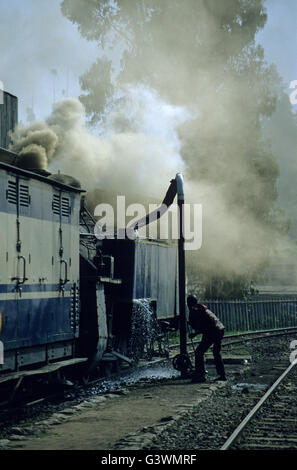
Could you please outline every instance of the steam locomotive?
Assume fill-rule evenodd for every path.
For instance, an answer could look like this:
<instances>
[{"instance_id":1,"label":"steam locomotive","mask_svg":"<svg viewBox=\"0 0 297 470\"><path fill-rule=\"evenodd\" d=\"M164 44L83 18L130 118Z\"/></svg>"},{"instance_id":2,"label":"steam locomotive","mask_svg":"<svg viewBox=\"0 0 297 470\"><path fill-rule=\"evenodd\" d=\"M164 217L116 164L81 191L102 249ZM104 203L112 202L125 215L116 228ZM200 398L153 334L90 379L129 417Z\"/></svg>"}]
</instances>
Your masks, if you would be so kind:
<instances>
[{"instance_id":1,"label":"steam locomotive","mask_svg":"<svg viewBox=\"0 0 297 470\"><path fill-rule=\"evenodd\" d=\"M11 399L26 380L51 376L63 377L70 370L77 366L85 374L121 361L132 362L131 331L135 305L146 299L153 317L158 334L166 331L166 327L175 319L178 311L177 290L177 247L171 244L147 239L97 239L94 234L95 222L84 201L84 192L76 180L59 174L53 175L43 170L21 168L19 156L7 150L7 131L15 126L12 109L17 109L14 96L4 93L4 102L1 106L0 193L1 240L0 261L0 340L3 347L4 356L0 369L0 388L5 385Z\"/></svg>"}]
</instances>

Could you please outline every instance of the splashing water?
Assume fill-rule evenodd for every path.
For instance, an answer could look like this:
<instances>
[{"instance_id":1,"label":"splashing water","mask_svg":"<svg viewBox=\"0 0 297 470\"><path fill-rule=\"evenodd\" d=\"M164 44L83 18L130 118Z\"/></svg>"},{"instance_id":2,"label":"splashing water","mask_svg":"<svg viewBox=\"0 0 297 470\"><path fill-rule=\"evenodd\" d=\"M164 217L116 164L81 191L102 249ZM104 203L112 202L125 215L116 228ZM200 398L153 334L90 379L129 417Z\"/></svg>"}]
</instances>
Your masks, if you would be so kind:
<instances>
[{"instance_id":1,"label":"splashing water","mask_svg":"<svg viewBox=\"0 0 297 470\"><path fill-rule=\"evenodd\" d=\"M129 348L131 357L135 360L142 358L150 359L153 354L153 350L154 342L157 338L159 331L155 312L150 303L147 299L136 299L133 304L131 320L131 335Z\"/></svg>"}]
</instances>

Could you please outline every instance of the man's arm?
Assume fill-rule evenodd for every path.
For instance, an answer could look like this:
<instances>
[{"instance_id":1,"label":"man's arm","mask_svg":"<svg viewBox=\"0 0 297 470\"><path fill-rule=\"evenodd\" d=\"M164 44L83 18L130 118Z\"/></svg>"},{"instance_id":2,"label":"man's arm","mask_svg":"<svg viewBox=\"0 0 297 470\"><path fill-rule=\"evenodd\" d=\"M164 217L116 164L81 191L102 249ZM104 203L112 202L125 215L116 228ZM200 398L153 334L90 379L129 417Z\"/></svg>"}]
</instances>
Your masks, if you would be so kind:
<instances>
[{"instance_id":1,"label":"man's arm","mask_svg":"<svg viewBox=\"0 0 297 470\"><path fill-rule=\"evenodd\" d=\"M201 333L200 331L196 330L193 332L189 333L189 338L191 339L195 337L196 336Z\"/></svg>"},{"instance_id":2,"label":"man's arm","mask_svg":"<svg viewBox=\"0 0 297 470\"><path fill-rule=\"evenodd\" d=\"M191 329L189 333L189 338L193 338L199 334L203 332L201 330L202 325L201 320L199 313L199 308L201 311L202 306L198 304L198 305L190 309L189 316L189 322L188 322L191 328ZM204 313L204 308L203 311Z\"/></svg>"}]
</instances>

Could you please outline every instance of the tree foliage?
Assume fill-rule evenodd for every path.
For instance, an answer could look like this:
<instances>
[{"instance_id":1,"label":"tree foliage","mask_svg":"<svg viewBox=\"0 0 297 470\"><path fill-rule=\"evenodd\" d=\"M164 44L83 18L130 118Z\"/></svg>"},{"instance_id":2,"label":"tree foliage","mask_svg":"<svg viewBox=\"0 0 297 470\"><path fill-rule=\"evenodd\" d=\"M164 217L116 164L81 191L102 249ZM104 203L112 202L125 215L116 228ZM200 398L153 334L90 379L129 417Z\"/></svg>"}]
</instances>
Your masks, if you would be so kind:
<instances>
[{"instance_id":1,"label":"tree foliage","mask_svg":"<svg viewBox=\"0 0 297 470\"><path fill-rule=\"evenodd\" d=\"M266 23L267 15L263 0L63 0L61 6L63 14L78 27L82 35L90 40L96 40L107 56L97 61L81 79L82 88L86 94L81 97L92 122L98 121L115 89L125 83L143 83L151 87L172 104L182 105L194 110L195 117L180 127L179 134L182 144L181 154L187 166L187 178L191 180L205 209L204 231L207 235L199 254L199 263L212 293L216 298L215 285L221 292L225 281L226 290L235 291L230 286L237 285L239 292L246 292L246 286L265 265L275 238L287 230L287 218L277 206L277 182L279 170L276 160L263 138L262 121L273 114L282 87L275 66L265 63L263 48L255 43L255 35ZM112 65L112 51L122 47L121 61ZM220 201L223 214L215 214ZM237 221L232 225L227 216ZM230 263L225 257L234 257ZM211 194L218 202L214 204Z\"/></svg>"}]
</instances>

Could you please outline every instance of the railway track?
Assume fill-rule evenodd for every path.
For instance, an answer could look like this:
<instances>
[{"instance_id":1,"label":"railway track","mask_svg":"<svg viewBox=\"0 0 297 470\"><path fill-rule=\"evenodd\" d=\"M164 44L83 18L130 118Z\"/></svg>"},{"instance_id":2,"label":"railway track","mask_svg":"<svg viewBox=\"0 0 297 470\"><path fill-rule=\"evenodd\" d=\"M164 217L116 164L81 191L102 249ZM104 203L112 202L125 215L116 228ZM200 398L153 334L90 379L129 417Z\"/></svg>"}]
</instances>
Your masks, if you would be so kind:
<instances>
[{"instance_id":1,"label":"railway track","mask_svg":"<svg viewBox=\"0 0 297 470\"><path fill-rule=\"evenodd\" d=\"M266 339L270 339L276 337L284 336L288 334L297 334L297 327L289 327L287 328L276 329L268 330L261 330L249 332L232 334L224 336L222 343L222 350L224 351L232 350L232 347L247 344L251 341L261 340ZM188 352L189 359L194 357L195 353L195 349L199 344L202 340L189 341L191 342L187 342ZM171 344L169 347L168 359L172 360L175 356L179 356L179 344ZM193 368L193 365L189 366Z\"/></svg>"},{"instance_id":2,"label":"railway track","mask_svg":"<svg viewBox=\"0 0 297 470\"><path fill-rule=\"evenodd\" d=\"M249 340L269 338L273 337L282 336L286 334L291 334L297 332L297 327L289 327L285 328L266 330L261 330L249 332L232 334L224 336L222 343L222 347L228 347L236 344L240 344L245 342ZM192 344L196 346L200 343L200 340L196 340L187 343L187 346L191 347ZM179 348L179 343L175 344L171 344L169 347L170 350Z\"/></svg>"},{"instance_id":3,"label":"railway track","mask_svg":"<svg viewBox=\"0 0 297 470\"><path fill-rule=\"evenodd\" d=\"M24 410L32 408L36 405L46 404L52 400L63 400L64 394L63 389L58 392L56 391L45 396L41 396L29 398L20 403L20 402L10 404L6 403L0 404L0 421ZM266 338L270 338L274 336L280 336L297 332L297 328L290 327L277 330L267 330L252 332L236 334L225 336L222 346L227 347L245 342L249 340L253 340ZM164 357L155 359L148 361L142 361L139 369L157 365L172 359L175 355L180 344L174 344L169 347L169 358ZM77 387L76 388L76 395L94 386L100 386L100 383L105 383L106 379L105 377L99 377L93 379L86 383ZM189 354L192 355L193 353L191 346L197 345L200 341L190 341L188 345L190 348ZM123 376L116 374L110 378L119 379Z\"/></svg>"},{"instance_id":4,"label":"railway track","mask_svg":"<svg viewBox=\"0 0 297 470\"><path fill-rule=\"evenodd\" d=\"M293 361L266 392L263 396L229 437L223 445L220 450L282 450L297 449L297 377L297 372L296 361Z\"/></svg>"},{"instance_id":5,"label":"railway track","mask_svg":"<svg viewBox=\"0 0 297 470\"><path fill-rule=\"evenodd\" d=\"M199 411L193 411L194 415L188 413L178 424L178 429L173 428L171 437L162 436L159 443L152 443L153 448L167 449L163 445L169 442L168 449L193 449L193 429L197 429L197 448L204 448L219 449L226 439L233 432L232 423L238 423L247 414L264 392L260 392L274 382L280 373L280 368L285 369L288 363L288 357L285 351L290 340L285 330L283 338L277 339L266 346L266 341L253 343L252 339L250 343L253 361L253 367L250 375L249 368L244 368L247 375L241 375L242 370L234 368L234 376L232 367L229 367L230 377L229 387L223 387L218 397L220 405L216 408L217 398L211 403L205 403L204 408L199 406ZM19 408L15 413L11 413L11 418L0 420L4 423L2 439L8 439L13 448L15 430L19 433L24 435L38 433L39 426L45 425L66 410L68 416L68 411L75 410L86 403L88 410L94 399L105 400L99 396L101 392L105 394L126 395L125 390L129 390L128 395L119 401L119 406L126 410L126 400L130 398L130 407L142 406L143 413L147 408L147 399L143 405L137 398L144 388L153 404L155 389L158 396L158 387L169 387L168 391L178 387L179 393L186 394L194 388L190 384L174 380L165 381L162 374L165 369L169 374L165 376L170 379L170 370L166 364L166 359L162 357L163 364L155 368L148 366L157 362L147 362L147 369L143 361L142 366L143 371L138 372L138 368L126 368L126 378L121 374L106 381L107 388L101 388L98 380L71 391L59 399L44 404L40 400L35 407L33 401L25 405L23 413ZM257 384L263 384L262 388L250 388L248 392L234 387L238 385L251 385L253 381ZM197 386L197 392L203 394L214 385L210 383L202 386ZM154 370L161 371L161 382L158 382L158 377L153 375ZM156 410L160 413L159 401L159 397L156 401ZM168 406L168 401L161 392L162 399ZM221 419L223 409L223 416L230 416L230 419ZM233 448L241 448L237 441ZM114 391L109 387L111 383L115 387ZM275 352L270 361L271 351ZM85 418L83 413L81 418L83 423ZM130 373L134 381L130 382ZM291 336L295 333L290 330ZM236 334L236 340L240 339ZM29 432L29 428L35 430ZM183 406L186 401L182 400ZM253 353L255 346L255 357ZM136 399L134 404L134 393ZM134 380L137 375L138 379Z\"/></svg>"}]
</instances>

